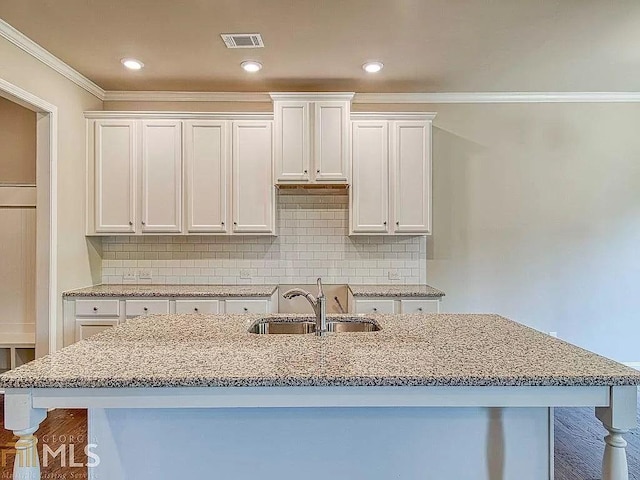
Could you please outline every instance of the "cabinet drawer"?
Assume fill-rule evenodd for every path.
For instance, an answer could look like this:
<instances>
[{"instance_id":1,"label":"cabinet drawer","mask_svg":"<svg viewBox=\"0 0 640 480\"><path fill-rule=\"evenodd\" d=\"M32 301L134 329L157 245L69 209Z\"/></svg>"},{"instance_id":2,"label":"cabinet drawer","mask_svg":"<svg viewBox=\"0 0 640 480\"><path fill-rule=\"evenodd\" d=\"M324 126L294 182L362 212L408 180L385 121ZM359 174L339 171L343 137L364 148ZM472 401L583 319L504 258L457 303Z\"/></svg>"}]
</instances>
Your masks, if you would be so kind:
<instances>
[{"instance_id":1,"label":"cabinet drawer","mask_svg":"<svg viewBox=\"0 0 640 480\"><path fill-rule=\"evenodd\" d=\"M126 300L125 305L126 316L130 317L151 314L169 314L169 300Z\"/></svg>"},{"instance_id":2,"label":"cabinet drawer","mask_svg":"<svg viewBox=\"0 0 640 480\"><path fill-rule=\"evenodd\" d=\"M118 323L118 319L104 319L100 319L82 320L76 320L76 325L75 340L79 341L101 332L109 328L115 327Z\"/></svg>"},{"instance_id":3,"label":"cabinet drawer","mask_svg":"<svg viewBox=\"0 0 640 480\"><path fill-rule=\"evenodd\" d=\"M393 314L395 309L395 300L356 300L355 305L356 313L382 313Z\"/></svg>"},{"instance_id":4,"label":"cabinet drawer","mask_svg":"<svg viewBox=\"0 0 640 480\"><path fill-rule=\"evenodd\" d=\"M402 300L401 305L402 313L439 313L439 300Z\"/></svg>"},{"instance_id":5,"label":"cabinet drawer","mask_svg":"<svg viewBox=\"0 0 640 480\"><path fill-rule=\"evenodd\" d=\"M98 299L94 300L75 300L76 316L91 317L119 316L119 300L115 299Z\"/></svg>"},{"instance_id":6,"label":"cabinet drawer","mask_svg":"<svg viewBox=\"0 0 640 480\"><path fill-rule=\"evenodd\" d=\"M176 313L179 314L195 313L206 314L215 314L219 313L219 300L176 300Z\"/></svg>"},{"instance_id":7,"label":"cabinet drawer","mask_svg":"<svg viewBox=\"0 0 640 480\"><path fill-rule=\"evenodd\" d=\"M225 313L268 313L269 300L225 300Z\"/></svg>"}]
</instances>

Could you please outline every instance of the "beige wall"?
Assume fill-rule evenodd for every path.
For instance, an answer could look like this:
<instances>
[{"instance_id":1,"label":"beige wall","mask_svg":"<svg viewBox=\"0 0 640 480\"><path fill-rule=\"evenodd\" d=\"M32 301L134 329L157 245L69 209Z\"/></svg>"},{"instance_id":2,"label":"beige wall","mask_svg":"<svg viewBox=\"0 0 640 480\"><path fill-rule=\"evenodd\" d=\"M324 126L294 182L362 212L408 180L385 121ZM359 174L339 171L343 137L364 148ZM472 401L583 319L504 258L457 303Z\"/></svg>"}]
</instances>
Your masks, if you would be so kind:
<instances>
[{"instance_id":1,"label":"beige wall","mask_svg":"<svg viewBox=\"0 0 640 480\"><path fill-rule=\"evenodd\" d=\"M640 106L636 104L525 104L477 105L432 105L424 108L438 112L434 133L434 234L427 242L427 277L429 282L447 292L443 310L451 312L496 312L544 331L556 331L561 338L620 361L640 361L638 342L640 338L640 247Z\"/></svg>"},{"instance_id":2,"label":"beige wall","mask_svg":"<svg viewBox=\"0 0 640 480\"><path fill-rule=\"evenodd\" d=\"M98 110L103 108L101 101L4 39L0 39L0 78L12 83L58 107L59 118L58 131L58 216L57 220L58 234L58 249L57 253L58 269L58 332L60 341L62 334L62 311L61 292L68 289L92 284L100 281L101 271L100 257L94 245L84 237L85 225L84 213L85 197L85 122L83 116L84 110Z\"/></svg>"},{"instance_id":3,"label":"beige wall","mask_svg":"<svg viewBox=\"0 0 640 480\"><path fill-rule=\"evenodd\" d=\"M36 146L36 114L22 106L0 97L0 184L35 184Z\"/></svg>"}]
</instances>

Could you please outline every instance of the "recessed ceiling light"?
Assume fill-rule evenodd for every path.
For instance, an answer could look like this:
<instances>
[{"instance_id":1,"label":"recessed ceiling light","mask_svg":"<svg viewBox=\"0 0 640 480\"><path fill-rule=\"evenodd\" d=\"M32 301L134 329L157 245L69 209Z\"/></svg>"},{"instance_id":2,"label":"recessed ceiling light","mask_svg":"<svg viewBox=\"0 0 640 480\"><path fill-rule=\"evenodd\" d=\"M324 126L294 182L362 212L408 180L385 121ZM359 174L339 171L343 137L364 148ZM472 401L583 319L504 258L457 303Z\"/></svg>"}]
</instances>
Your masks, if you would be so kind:
<instances>
[{"instance_id":1,"label":"recessed ceiling light","mask_svg":"<svg viewBox=\"0 0 640 480\"><path fill-rule=\"evenodd\" d=\"M256 61L250 61L244 61L241 63L241 67L246 71L252 73L258 72L258 71L262 69L262 64Z\"/></svg>"},{"instance_id":2,"label":"recessed ceiling light","mask_svg":"<svg viewBox=\"0 0 640 480\"><path fill-rule=\"evenodd\" d=\"M364 64L363 63L362 68L368 73L376 73L380 71L383 67L383 64L380 62L368 62Z\"/></svg>"},{"instance_id":3,"label":"recessed ceiling light","mask_svg":"<svg viewBox=\"0 0 640 480\"><path fill-rule=\"evenodd\" d=\"M121 63L127 68L131 70L139 70L143 68L144 67L144 63L136 59L130 58L123 58L122 60L121 58Z\"/></svg>"}]
</instances>

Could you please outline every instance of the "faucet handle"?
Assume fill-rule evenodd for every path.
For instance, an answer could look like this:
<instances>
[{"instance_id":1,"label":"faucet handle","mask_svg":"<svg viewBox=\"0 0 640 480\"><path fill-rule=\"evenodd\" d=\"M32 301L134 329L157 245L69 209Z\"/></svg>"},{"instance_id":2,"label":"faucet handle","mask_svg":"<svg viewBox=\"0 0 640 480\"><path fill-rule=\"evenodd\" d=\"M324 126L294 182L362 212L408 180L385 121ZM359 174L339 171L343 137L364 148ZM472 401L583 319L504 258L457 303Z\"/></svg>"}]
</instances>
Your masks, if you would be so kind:
<instances>
[{"instance_id":1,"label":"faucet handle","mask_svg":"<svg viewBox=\"0 0 640 480\"><path fill-rule=\"evenodd\" d=\"M320 276L317 280L318 292L317 296L319 297L323 297L324 296L322 282Z\"/></svg>"}]
</instances>

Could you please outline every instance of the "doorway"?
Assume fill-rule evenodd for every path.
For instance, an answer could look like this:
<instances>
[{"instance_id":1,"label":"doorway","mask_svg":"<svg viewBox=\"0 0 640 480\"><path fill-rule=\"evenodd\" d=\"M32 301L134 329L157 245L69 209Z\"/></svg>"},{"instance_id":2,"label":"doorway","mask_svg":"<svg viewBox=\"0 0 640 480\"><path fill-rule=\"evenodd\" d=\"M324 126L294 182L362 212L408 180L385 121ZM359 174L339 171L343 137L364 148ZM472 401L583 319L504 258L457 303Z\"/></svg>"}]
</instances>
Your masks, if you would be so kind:
<instances>
[{"instance_id":1,"label":"doorway","mask_svg":"<svg viewBox=\"0 0 640 480\"><path fill-rule=\"evenodd\" d=\"M57 268L56 261L57 243L56 220L56 200L57 130L57 107L15 85L0 78L0 96L35 113L35 134L36 138L35 153L35 182L37 186L35 193L35 250L35 291L34 295L35 305L34 337L35 347L35 356L39 357L58 349L57 309L58 302L57 287ZM19 354L17 346L14 355Z\"/></svg>"}]
</instances>

